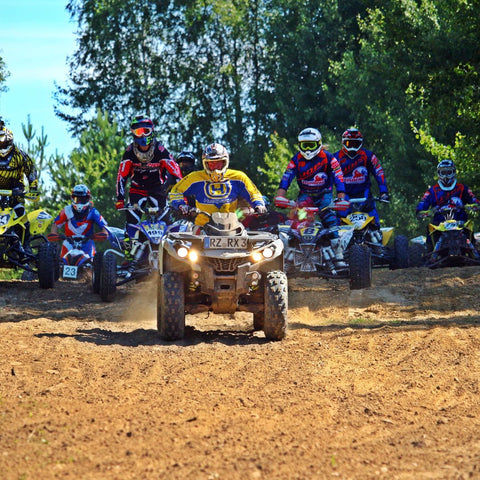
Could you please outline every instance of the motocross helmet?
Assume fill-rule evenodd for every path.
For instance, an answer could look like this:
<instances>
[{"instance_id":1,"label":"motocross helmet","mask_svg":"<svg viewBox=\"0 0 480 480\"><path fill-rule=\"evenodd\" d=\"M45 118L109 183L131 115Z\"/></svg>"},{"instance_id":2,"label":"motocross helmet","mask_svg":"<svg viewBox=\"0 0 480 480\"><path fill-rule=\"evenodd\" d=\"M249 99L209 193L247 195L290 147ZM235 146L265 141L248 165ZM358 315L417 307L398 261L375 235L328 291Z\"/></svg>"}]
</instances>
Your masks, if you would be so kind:
<instances>
[{"instance_id":1,"label":"motocross helmet","mask_svg":"<svg viewBox=\"0 0 480 480\"><path fill-rule=\"evenodd\" d=\"M345 154L351 158L355 157L358 151L362 148L363 142L363 137L361 133L358 129L354 128L348 128L342 135L342 149L345 153Z\"/></svg>"},{"instance_id":2,"label":"motocross helmet","mask_svg":"<svg viewBox=\"0 0 480 480\"><path fill-rule=\"evenodd\" d=\"M223 180L225 172L227 171L229 163L229 154L225 147L218 143L212 143L206 147L202 155L202 161L205 171L213 182L219 182Z\"/></svg>"},{"instance_id":3,"label":"motocross helmet","mask_svg":"<svg viewBox=\"0 0 480 480\"><path fill-rule=\"evenodd\" d=\"M153 142L154 126L153 121L149 118L143 115L138 115L133 118L130 125L130 128L134 138L134 141L138 146L145 147L149 146Z\"/></svg>"},{"instance_id":4,"label":"motocross helmet","mask_svg":"<svg viewBox=\"0 0 480 480\"><path fill-rule=\"evenodd\" d=\"M441 189L445 191L451 191L455 187L456 183L456 169L455 165L453 161L448 159L440 161L437 166L438 182Z\"/></svg>"},{"instance_id":5,"label":"motocross helmet","mask_svg":"<svg viewBox=\"0 0 480 480\"><path fill-rule=\"evenodd\" d=\"M302 155L306 160L310 160L316 156L319 152L321 148L322 144L322 138L321 134L318 129L312 128L306 128L300 132L298 136L298 141L299 149Z\"/></svg>"},{"instance_id":6,"label":"motocross helmet","mask_svg":"<svg viewBox=\"0 0 480 480\"><path fill-rule=\"evenodd\" d=\"M187 176L187 175L195 170L196 166L196 159L192 152L183 151L178 154L176 161L180 168L183 177Z\"/></svg>"},{"instance_id":7,"label":"motocross helmet","mask_svg":"<svg viewBox=\"0 0 480 480\"><path fill-rule=\"evenodd\" d=\"M0 123L0 157L5 157L9 154L13 147L13 134L10 130L6 128L2 120Z\"/></svg>"},{"instance_id":8,"label":"motocross helmet","mask_svg":"<svg viewBox=\"0 0 480 480\"><path fill-rule=\"evenodd\" d=\"M83 184L79 184L74 187L71 193L72 206L74 213L79 214L83 214L87 212L91 206L91 194L89 189Z\"/></svg>"}]
</instances>

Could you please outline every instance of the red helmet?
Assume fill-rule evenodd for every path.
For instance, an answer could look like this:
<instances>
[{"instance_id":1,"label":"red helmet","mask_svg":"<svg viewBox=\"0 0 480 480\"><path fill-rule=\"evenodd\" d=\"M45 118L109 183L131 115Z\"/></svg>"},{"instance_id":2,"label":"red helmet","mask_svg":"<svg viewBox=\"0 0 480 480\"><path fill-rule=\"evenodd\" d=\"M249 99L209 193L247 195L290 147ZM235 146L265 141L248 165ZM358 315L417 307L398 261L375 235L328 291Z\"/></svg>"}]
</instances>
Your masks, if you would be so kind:
<instances>
[{"instance_id":1,"label":"red helmet","mask_svg":"<svg viewBox=\"0 0 480 480\"><path fill-rule=\"evenodd\" d=\"M363 143L363 137L361 133L358 129L354 128L348 128L342 135L342 148L348 156L353 158L362 147Z\"/></svg>"}]
</instances>

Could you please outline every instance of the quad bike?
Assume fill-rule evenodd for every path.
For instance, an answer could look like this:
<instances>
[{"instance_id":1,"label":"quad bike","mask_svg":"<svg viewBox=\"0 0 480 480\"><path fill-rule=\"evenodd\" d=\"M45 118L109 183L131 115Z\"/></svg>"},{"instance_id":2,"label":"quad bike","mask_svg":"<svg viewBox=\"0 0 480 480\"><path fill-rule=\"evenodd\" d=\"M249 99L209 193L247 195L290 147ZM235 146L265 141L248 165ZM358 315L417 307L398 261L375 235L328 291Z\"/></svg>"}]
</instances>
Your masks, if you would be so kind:
<instances>
[{"instance_id":1,"label":"quad bike","mask_svg":"<svg viewBox=\"0 0 480 480\"><path fill-rule=\"evenodd\" d=\"M90 256L84 249L87 243L94 241L105 241L109 236L103 232L97 232L91 236L75 235L67 238L64 234L52 233L47 237L50 242L66 241L64 244L68 250L62 255L60 254L61 248L56 247L59 253L56 257L56 272L55 276L57 281L60 277L65 280L77 280L92 271L93 262L95 257L104 255L103 253L94 251L94 256ZM99 287L98 282L93 282L93 287L94 293L99 293Z\"/></svg>"},{"instance_id":2,"label":"quad bike","mask_svg":"<svg viewBox=\"0 0 480 480\"><path fill-rule=\"evenodd\" d=\"M287 309L288 301L287 278L283 270L283 243L277 236L269 232L247 231L235 213L217 212L211 214L199 212L208 217L208 221L201 229L168 233L163 239L158 253L159 273L157 300L157 326L161 337L166 340L175 340L184 338L185 315L208 311L220 314L232 314L238 311L252 312L254 330L262 330L268 340L280 340L285 337L287 326Z\"/></svg>"},{"instance_id":3,"label":"quad bike","mask_svg":"<svg viewBox=\"0 0 480 480\"><path fill-rule=\"evenodd\" d=\"M49 243L45 235L47 229L53 220L52 216L42 209L37 209L17 218L14 211L10 206L11 197L23 197L28 200L36 199L20 189L12 190L0 190L0 268L23 269L22 280L33 280L38 276L40 288L48 289L53 287L55 272L55 247ZM29 248L24 248L27 221L30 225L30 237Z\"/></svg>"},{"instance_id":4,"label":"quad bike","mask_svg":"<svg viewBox=\"0 0 480 480\"><path fill-rule=\"evenodd\" d=\"M354 233L354 227L337 227L325 228L322 223L315 218L315 214L320 210L316 207L299 205L295 201L276 198L276 207L292 209L293 217L287 223L278 225L279 235L285 246L285 265L284 270L288 277L301 276L306 277L317 276L329 279L349 279L351 290L371 287L372 270L371 251L366 245L354 243L350 246ZM343 210L349 208L349 201L337 201L326 207L326 209ZM342 252L343 259L338 261L338 251Z\"/></svg>"},{"instance_id":5,"label":"quad bike","mask_svg":"<svg viewBox=\"0 0 480 480\"><path fill-rule=\"evenodd\" d=\"M434 212L438 212L442 214L445 219L438 225L428 224L429 240L430 246L434 247L429 249L425 246L418 242L415 242L422 247L424 252L424 265L432 269L436 268L456 266L465 266L480 265L480 253L474 244L476 244L473 231L473 223L472 219L465 221L455 219L455 213L461 210L470 211L478 211L479 206L475 204L462 206L450 205L434 209ZM419 213L424 217L431 215L427 210Z\"/></svg>"},{"instance_id":6,"label":"quad bike","mask_svg":"<svg viewBox=\"0 0 480 480\"><path fill-rule=\"evenodd\" d=\"M172 225L168 225L165 220L169 217L170 211L169 206L162 209L155 207L146 207L127 205L123 210L130 210L135 216L139 210L146 218L136 225L131 225L135 230L135 234L129 241L132 245L125 246L124 231L117 228L107 227L112 235L110 240L114 248L108 249L100 257L95 256L93 263L93 290L100 294L102 301L114 301L117 287L132 281L140 281L146 279L150 274L158 269L158 248L163 237L170 229L178 227ZM130 258L126 258L125 250L130 247Z\"/></svg>"},{"instance_id":7,"label":"quad bike","mask_svg":"<svg viewBox=\"0 0 480 480\"><path fill-rule=\"evenodd\" d=\"M375 218L367 212L371 210L371 205L369 199L365 198L358 198L354 199L348 199L350 203L356 206L354 210L345 217L341 218L342 227L349 228L353 227L353 235L347 250L354 244L359 244L368 246L371 251L373 267L380 267L387 266L391 269L407 268L409 265L409 241L407 237L403 235L396 235L393 239L393 246L388 246L389 242L393 235L394 227L378 227L375 223ZM373 198L372 201L379 201L385 203L390 203L379 198Z\"/></svg>"}]
</instances>

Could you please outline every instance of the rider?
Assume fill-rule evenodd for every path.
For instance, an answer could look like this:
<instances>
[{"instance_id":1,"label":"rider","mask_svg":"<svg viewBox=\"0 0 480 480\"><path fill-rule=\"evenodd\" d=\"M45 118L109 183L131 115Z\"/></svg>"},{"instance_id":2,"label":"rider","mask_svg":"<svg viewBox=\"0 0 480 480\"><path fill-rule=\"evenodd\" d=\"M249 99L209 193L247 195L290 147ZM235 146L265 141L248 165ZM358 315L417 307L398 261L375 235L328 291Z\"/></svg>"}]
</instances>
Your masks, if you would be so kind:
<instances>
[{"instance_id":1,"label":"rider","mask_svg":"<svg viewBox=\"0 0 480 480\"><path fill-rule=\"evenodd\" d=\"M79 184L74 187L71 193L71 197L72 203L63 208L55 219L50 232L57 235L59 228L64 227L65 239L62 245L61 256L63 256L74 247L69 239L70 237L79 236L91 237L94 233L94 225L97 225L105 235L109 235L106 228L107 223L97 209L93 207L90 190L84 184ZM89 239L81 248L91 259L95 254L95 246L93 240Z\"/></svg>"},{"instance_id":2,"label":"rider","mask_svg":"<svg viewBox=\"0 0 480 480\"><path fill-rule=\"evenodd\" d=\"M189 174L196 170L196 159L193 153L188 151L181 151L176 158L176 161L182 173L182 177L186 177ZM195 208L195 200L194 196L188 196L187 201L188 205Z\"/></svg>"},{"instance_id":3,"label":"rider","mask_svg":"<svg viewBox=\"0 0 480 480\"><path fill-rule=\"evenodd\" d=\"M188 216L192 208L185 202L185 197L191 196L195 197L196 208L206 213L221 212L236 212L238 200L243 198L253 207L256 213L263 214L267 211L261 193L245 173L237 170L228 169L229 163L229 154L226 148L217 142L207 146L202 155L203 170L193 172L173 186L169 196L172 207L180 210L183 215ZM207 216L199 214L194 221L196 225L204 225L208 220Z\"/></svg>"},{"instance_id":4,"label":"rider","mask_svg":"<svg viewBox=\"0 0 480 480\"><path fill-rule=\"evenodd\" d=\"M136 115L130 125L134 141L127 147L119 166L116 189L117 200L115 206L117 210L125 208L126 187L129 179L132 179L129 191L129 203L135 206L148 199L155 206L161 208L165 206L169 189L182 177L180 169L173 157L163 145L154 138L154 125L151 119L143 115ZM128 225L138 224L141 214L141 210L135 209L133 213L127 209L126 218L126 237L125 242L128 247L128 239L134 235L135 229Z\"/></svg>"},{"instance_id":5,"label":"rider","mask_svg":"<svg viewBox=\"0 0 480 480\"><path fill-rule=\"evenodd\" d=\"M345 188L342 170L336 158L322 146L322 137L320 131L314 128L309 127L302 130L298 136L299 151L292 157L282 178L274 200L276 205L281 207L286 198L286 193L292 181L296 178L300 191L297 201L300 205L305 204L312 205L319 208L319 215L325 227L330 228L338 225L338 218L333 210L324 208L332 203L333 196L332 191L335 183L338 199L345 200ZM339 263L343 261L343 255L339 242L331 242L336 249L336 258Z\"/></svg>"},{"instance_id":6,"label":"rider","mask_svg":"<svg viewBox=\"0 0 480 480\"><path fill-rule=\"evenodd\" d=\"M196 165L197 161L193 153L188 151L181 151L177 156L175 160L179 167L182 173L182 177L186 177L190 173L196 170Z\"/></svg>"},{"instance_id":7,"label":"rider","mask_svg":"<svg viewBox=\"0 0 480 480\"><path fill-rule=\"evenodd\" d=\"M349 128L342 135L342 148L333 154L338 160L344 176L345 191L348 198L366 198L367 202L363 206L363 210L375 218L375 222L378 228L380 226L380 222L371 191L371 186L370 175L374 176L378 186L381 201L386 202L390 200L386 181L384 171L376 156L372 151L362 148L363 144L363 137L360 131L355 128ZM340 216L345 216L351 211L350 209L344 212L340 212Z\"/></svg>"},{"instance_id":8,"label":"rider","mask_svg":"<svg viewBox=\"0 0 480 480\"><path fill-rule=\"evenodd\" d=\"M417 218L421 219L427 217L429 208L442 207L452 205L458 207L462 207L468 204L476 204L480 207L480 202L469 188L464 184L457 182L456 175L456 167L453 161L449 159L444 159L438 163L437 168L438 182L427 190L418 204L416 208L416 212ZM464 208L459 208L454 211L454 220L466 221L468 217ZM445 220L441 212L436 208L431 224L438 225ZM434 246L432 238L427 233L427 247L431 252Z\"/></svg>"},{"instance_id":9,"label":"rider","mask_svg":"<svg viewBox=\"0 0 480 480\"><path fill-rule=\"evenodd\" d=\"M25 190L24 177L26 177L29 185L29 198L35 201L39 201L38 182L38 174L33 162L29 155L14 144L13 132L6 128L5 123L0 118L0 189L5 189L10 190L17 189L22 192ZM13 209L16 218L22 217L25 213L24 200L22 196L11 196L10 205ZM31 252L30 241L30 225L27 221L25 225L24 250Z\"/></svg>"}]
</instances>

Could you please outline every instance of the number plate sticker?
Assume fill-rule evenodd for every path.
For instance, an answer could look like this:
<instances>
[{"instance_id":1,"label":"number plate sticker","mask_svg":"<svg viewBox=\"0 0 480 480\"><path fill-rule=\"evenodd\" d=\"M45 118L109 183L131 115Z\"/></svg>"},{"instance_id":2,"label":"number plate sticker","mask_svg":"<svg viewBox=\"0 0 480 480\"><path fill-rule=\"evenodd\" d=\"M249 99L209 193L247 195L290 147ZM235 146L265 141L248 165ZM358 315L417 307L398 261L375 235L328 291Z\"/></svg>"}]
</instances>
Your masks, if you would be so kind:
<instances>
[{"instance_id":1,"label":"number plate sticker","mask_svg":"<svg viewBox=\"0 0 480 480\"><path fill-rule=\"evenodd\" d=\"M10 215L0 215L0 226L4 226L7 225L8 221L9 221Z\"/></svg>"},{"instance_id":2,"label":"number plate sticker","mask_svg":"<svg viewBox=\"0 0 480 480\"><path fill-rule=\"evenodd\" d=\"M360 227L365 223L368 218L369 217L365 214L361 213L352 213L347 216L347 218L352 224Z\"/></svg>"},{"instance_id":3,"label":"number plate sticker","mask_svg":"<svg viewBox=\"0 0 480 480\"><path fill-rule=\"evenodd\" d=\"M76 279L78 274L78 266L64 265L63 270L63 278L65 278Z\"/></svg>"},{"instance_id":4,"label":"number plate sticker","mask_svg":"<svg viewBox=\"0 0 480 480\"><path fill-rule=\"evenodd\" d=\"M240 237L204 237L204 249L246 249L248 245L248 239Z\"/></svg>"}]
</instances>

